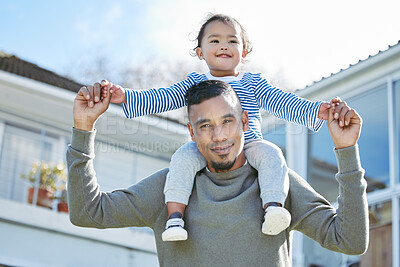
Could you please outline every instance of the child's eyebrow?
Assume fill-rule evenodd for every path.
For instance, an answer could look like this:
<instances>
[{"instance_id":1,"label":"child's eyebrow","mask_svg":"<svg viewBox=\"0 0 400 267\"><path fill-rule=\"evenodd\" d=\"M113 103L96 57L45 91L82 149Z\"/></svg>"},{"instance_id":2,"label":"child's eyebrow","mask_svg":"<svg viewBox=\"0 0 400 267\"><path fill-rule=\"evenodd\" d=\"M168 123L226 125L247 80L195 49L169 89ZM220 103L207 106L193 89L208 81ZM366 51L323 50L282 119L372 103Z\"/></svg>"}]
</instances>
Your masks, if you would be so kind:
<instances>
[{"instance_id":1,"label":"child's eyebrow","mask_svg":"<svg viewBox=\"0 0 400 267\"><path fill-rule=\"evenodd\" d=\"M212 38L221 37L221 34L212 34L208 36L208 39ZM238 39L239 38L235 35L228 35L229 38L234 38Z\"/></svg>"}]
</instances>

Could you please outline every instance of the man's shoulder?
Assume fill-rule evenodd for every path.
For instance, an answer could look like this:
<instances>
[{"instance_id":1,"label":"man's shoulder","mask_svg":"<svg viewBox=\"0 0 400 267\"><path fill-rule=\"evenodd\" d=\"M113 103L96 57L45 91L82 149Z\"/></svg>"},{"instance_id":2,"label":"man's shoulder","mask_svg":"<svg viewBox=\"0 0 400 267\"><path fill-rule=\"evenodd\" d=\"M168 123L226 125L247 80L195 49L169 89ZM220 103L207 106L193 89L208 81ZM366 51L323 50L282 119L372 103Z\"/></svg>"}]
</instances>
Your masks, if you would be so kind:
<instances>
[{"instance_id":1,"label":"man's shoulder","mask_svg":"<svg viewBox=\"0 0 400 267\"><path fill-rule=\"evenodd\" d=\"M153 173L137 182L124 190L125 191L138 196L143 200L156 205L156 203L164 203L164 193L163 193L166 177L169 170L168 167L160 170Z\"/></svg>"},{"instance_id":2,"label":"man's shoulder","mask_svg":"<svg viewBox=\"0 0 400 267\"><path fill-rule=\"evenodd\" d=\"M296 172L293 170L289 168L288 169L288 175L291 188L293 186L300 186L304 187L304 186L312 188L306 180Z\"/></svg>"},{"instance_id":3,"label":"man's shoulder","mask_svg":"<svg viewBox=\"0 0 400 267\"><path fill-rule=\"evenodd\" d=\"M153 173L139 181L138 183L144 183L148 184L155 183L157 184L162 183L162 185L164 185L167 174L169 170L168 168L164 168Z\"/></svg>"},{"instance_id":4,"label":"man's shoulder","mask_svg":"<svg viewBox=\"0 0 400 267\"><path fill-rule=\"evenodd\" d=\"M288 169L289 185L289 190L288 197L294 201L303 199L309 197L321 197L308 182L301 176L293 170L292 169Z\"/></svg>"}]
</instances>

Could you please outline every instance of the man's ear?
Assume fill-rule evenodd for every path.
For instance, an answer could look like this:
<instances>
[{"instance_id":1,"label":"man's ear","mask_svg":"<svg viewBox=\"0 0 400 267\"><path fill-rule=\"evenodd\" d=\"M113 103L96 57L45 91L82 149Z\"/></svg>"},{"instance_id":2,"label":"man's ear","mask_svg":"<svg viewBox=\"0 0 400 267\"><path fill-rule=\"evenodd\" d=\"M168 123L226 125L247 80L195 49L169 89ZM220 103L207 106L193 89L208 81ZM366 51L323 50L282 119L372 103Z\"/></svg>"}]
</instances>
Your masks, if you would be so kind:
<instances>
[{"instance_id":1,"label":"man's ear","mask_svg":"<svg viewBox=\"0 0 400 267\"><path fill-rule=\"evenodd\" d=\"M188 122L187 125L189 132L191 136L191 140L195 142L196 142L194 134L193 128L190 122Z\"/></svg>"},{"instance_id":2,"label":"man's ear","mask_svg":"<svg viewBox=\"0 0 400 267\"><path fill-rule=\"evenodd\" d=\"M204 59L204 55L201 48L199 47L197 48L196 49L196 54L199 59L202 60Z\"/></svg>"},{"instance_id":3,"label":"man's ear","mask_svg":"<svg viewBox=\"0 0 400 267\"><path fill-rule=\"evenodd\" d=\"M243 126L243 130L244 132L248 130L249 128L249 119L247 111L242 111L242 115L241 117Z\"/></svg>"}]
</instances>

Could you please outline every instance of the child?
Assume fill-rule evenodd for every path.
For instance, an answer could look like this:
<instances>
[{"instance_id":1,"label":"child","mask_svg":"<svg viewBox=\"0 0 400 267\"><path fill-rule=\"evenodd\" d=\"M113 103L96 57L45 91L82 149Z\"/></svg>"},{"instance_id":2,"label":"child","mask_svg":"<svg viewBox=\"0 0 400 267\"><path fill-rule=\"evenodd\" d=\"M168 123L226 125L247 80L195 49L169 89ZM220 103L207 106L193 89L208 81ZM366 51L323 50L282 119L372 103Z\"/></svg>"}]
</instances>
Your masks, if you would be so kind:
<instances>
[{"instance_id":1,"label":"child","mask_svg":"<svg viewBox=\"0 0 400 267\"><path fill-rule=\"evenodd\" d=\"M328 116L329 108L333 105L337 105L340 99L333 99L330 104L319 101L314 103L273 87L259 74L237 72L238 67L252 49L245 30L238 21L228 16L218 14L210 17L202 26L198 35L195 51L198 58L205 61L210 71L206 74L190 73L185 80L175 84L168 88L153 89L141 91L129 90L105 81L102 82L101 98L107 95L107 86L112 94L111 103L121 103L126 117L129 118L168 111L185 106L185 94L188 88L195 84L208 79L221 80L229 83L235 90L240 98L243 109L249 113L249 130L245 132L245 154L249 164L258 170L260 189L260 195L265 212L262 233L270 235L276 235L287 228L290 224L291 218L290 214L283 206L288 193L288 180L286 163L279 148L271 143L262 139L260 107L265 109L279 118L305 126L314 131L318 131ZM168 213L168 220L162 238L165 241L187 240L187 232L184 228L183 215L191 193L196 173L206 166L206 161L198 150L195 142L189 142L176 151L172 158L164 190ZM279 159L271 162L271 158Z\"/></svg>"}]
</instances>

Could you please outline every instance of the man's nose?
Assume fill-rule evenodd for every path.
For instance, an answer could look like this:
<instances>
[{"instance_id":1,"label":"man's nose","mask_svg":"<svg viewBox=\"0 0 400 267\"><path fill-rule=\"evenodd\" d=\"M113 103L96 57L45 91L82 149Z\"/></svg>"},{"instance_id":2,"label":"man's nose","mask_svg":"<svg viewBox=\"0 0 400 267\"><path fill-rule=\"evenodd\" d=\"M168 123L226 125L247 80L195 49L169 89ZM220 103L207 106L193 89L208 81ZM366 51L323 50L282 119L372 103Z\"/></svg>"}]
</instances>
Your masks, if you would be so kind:
<instances>
[{"instance_id":1,"label":"man's nose","mask_svg":"<svg viewBox=\"0 0 400 267\"><path fill-rule=\"evenodd\" d=\"M221 142L226 140L227 138L227 129L224 128L226 127L220 126L216 126L218 127L214 127L213 136L213 141L216 142Z\"/></svg>"}]
</instances>

